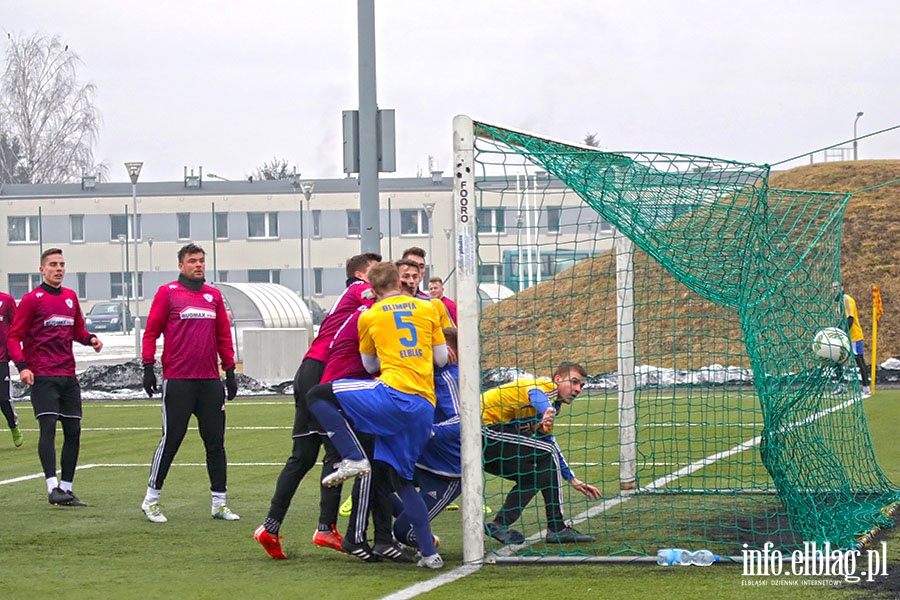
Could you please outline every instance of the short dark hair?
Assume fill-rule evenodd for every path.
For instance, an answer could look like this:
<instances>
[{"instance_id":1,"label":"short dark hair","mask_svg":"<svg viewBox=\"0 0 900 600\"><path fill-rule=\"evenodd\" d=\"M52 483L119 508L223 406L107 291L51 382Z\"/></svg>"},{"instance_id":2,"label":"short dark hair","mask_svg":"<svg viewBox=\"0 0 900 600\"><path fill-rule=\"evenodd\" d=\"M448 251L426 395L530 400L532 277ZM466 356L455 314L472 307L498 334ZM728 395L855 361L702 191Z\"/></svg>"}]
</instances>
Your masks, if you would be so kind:
<instances>
[{"instance_id":1,"label":"short dark hair","mask_svg":"<svg viewBox=\"0 0 900 600\"><path fill-rule=\"evenodd\" d=\"M368 252L352 256L346 262L346 277L349 279L354 277L356 272L364 270L370 263L382 262L382 257L379 253Z\"/></svg>"},{"instance_id":2,"label":"short dark hair","mask_svg":"<svg viewBox=\"0 0 900 600\"><path fill-rule=\"evenodd\" d=\"M454 327L446 327L442 329L448 348L452 349L454 353L458 354L458 329Z\"/></svg>"},{"instance_id":3,"label":"short dark hair","mask_svg":"<svg viewBox=\"0 0 900 600\"><path fill-rule=\"evenodd\" d=\"M557 368L554 373L554 377L558 376L563 377L568 376L570 372L574 371L578 373L580 377L585 378L587 377L586 369L579 364L571 362L562 362Z\"/></svg>"},{"instance_id":4,"label":"short dark hair","mask_svg":"<svg viewBox=\"0 0 900 600\"><path fill-rule=\"evenodd\" d=\"M183 263L184 257L188 255L195 254L199 253L205 255L205 250L201 247L191 242L185 245L179 250L178 255L178 262L179 264Z\"/></svg>"},{"instance_id":5,"label":"short dark hair","mask_svg":"<svg viewBox=\"0 0 900 600\"><path fill-rule=\"evenodd\" d=\"M418 270L419 268L419 264L412 260L407 258L403 258L398 260L394 263L398 269L402 266L406 266L414 268Z\"/></svg>"},{"instance_id":6,"label":"short dark hair","mask_svg":"<svg viewBox=\"0 0 900 600\"><path fill-rule=\"evenodd\" d=\"M63 253L62 249L53 247L55 248L50 248L42 252L40 259L41 266L45 265L45 259L49 256L54 254L58 254L62 255Z\"/></svg>"},{"instance_id":7,"label":"short dark hair","mask_svg":"<svg viewBox=\"0 0 900 600\"><path fill-rule=\"evenodd\" d=\"M410 255L416 256L420 258L424 261L426 258L426 254L425 250L419 247L414 246L404 250L402 255L402 259L406 259Z\"/></svg>"},{"instance_id":8,"label":"short dark hair","mask_svg":"<svg viewBox=\"0 0 900 600\"><path fill-rule=\"evenodd\" d=\"M376 294L381 295L385 293L399 289L399 280L400 278L398 269L394 263L388 262L378 262L369 269L369 281Z\"/></svg>"}]
</instances>

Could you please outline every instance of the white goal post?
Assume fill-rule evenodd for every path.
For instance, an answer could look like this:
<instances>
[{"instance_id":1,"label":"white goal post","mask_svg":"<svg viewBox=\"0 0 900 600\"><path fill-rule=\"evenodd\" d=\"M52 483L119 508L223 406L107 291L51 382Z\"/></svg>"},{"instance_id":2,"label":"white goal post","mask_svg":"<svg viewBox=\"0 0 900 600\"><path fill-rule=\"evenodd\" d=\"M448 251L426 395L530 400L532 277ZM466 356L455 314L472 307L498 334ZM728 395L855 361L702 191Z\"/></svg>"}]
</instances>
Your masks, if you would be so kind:
<instances>
[{"instance_id":1,"label":"white goal post","mask_svg":"<svg viewBox=\"0 0 900 600\"><path fill-rule=\"evenodd\" d=\"M454 118L453 126L454 166L454 253L457 278L459 326L459 351L462 482L461 509L463 528L463 558L468 565L484 562L484 477L482 451L482 419L480 401L482 375L480 355L480 309L476 213L479 206L475 184L475 135L474 122L470 117L462 115ZM634 492L636 485L636 466L634 340L634 290L633 245L630 239L617 232L615 238L617 269L617 311L619 431L620 459L620 488L623 493Z\"/></svg>"}]
</instances>

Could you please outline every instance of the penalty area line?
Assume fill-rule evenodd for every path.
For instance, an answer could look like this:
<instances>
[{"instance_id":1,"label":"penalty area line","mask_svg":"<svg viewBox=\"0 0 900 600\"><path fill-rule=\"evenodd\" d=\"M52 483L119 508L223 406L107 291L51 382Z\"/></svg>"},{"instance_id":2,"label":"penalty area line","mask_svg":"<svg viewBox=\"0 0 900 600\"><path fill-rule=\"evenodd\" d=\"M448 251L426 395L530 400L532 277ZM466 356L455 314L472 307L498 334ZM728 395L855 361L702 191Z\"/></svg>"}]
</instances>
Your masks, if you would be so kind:
<instances>
[{"instance_id":1,"label":"penalty area line","mask_svg":"<svg viewBox=\"0 0 900 600\"><path fill-rule=\"evenodd\" d=\"M101 464L90 464L77 466L75 471L79 471L97 468L148 468L152 466L151 463L103 463ZM229 462L227 467L284 467L284 462L275 463L263 462ZM22 476L4 480L0 480L0 486L27 481L35 479L44 478L43 472ZM206 463L174 463L171 468L182 467L206 467ZM321 465L321 462L317 462L316 465Z\"/></svg>"},{"instance_id":2,"label":"penalty area line","mask_svg":"<svg viewBox=\"0 0 900 600\"><path fill-rule=\"evenodd\" d=\"M383 597L382 600L408 600L422 594L427 593L443 585L460 579L478 571L481 565L464 565L425 581L420 582L408 587Z\"/></svg>"}]
</instances>

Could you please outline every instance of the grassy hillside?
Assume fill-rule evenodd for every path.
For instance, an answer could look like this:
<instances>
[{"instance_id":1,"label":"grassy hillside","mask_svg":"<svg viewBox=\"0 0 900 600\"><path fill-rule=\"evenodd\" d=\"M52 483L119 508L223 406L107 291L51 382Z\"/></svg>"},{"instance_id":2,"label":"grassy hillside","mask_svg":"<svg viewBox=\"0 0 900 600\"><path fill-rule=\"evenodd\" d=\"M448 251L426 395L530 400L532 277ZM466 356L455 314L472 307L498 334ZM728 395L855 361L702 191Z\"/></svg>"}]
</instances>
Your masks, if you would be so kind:
<instances>
[{"instance_id":1,"label":"grassy hillside","mask_svg":"<svg viewBox=\"0 0 900 600\"><path fill-rule=\"evenodd\" d=\"M518 357L516 364L542 372L566 359L583 363L591 374L615 371L615 338L603 339L615 335L615 284L611 254L603 254L577 264L572 270L530 288L484 310L482 326L486 338L482 362L484 369L508 365L510 352ZM882 292L885 314L879 324L878 362L892 356L900 356L900 280L894 275L900 261L900 185L893 185L853 196L846 210L843 226L841 268L846 290L856 299L866 339L867 361L871 350L872 284L877 285ZM643 351L660 367L696 368L717 362L744 366L741 330L734 316L684 288L641 253L635 253L635 271L655 281L654 298L642 297L638 287L636 303L663 316L691 317L689 330L664 337L646 336ZM770 187L796 190L854 192L900 178L900 161L860 161L810 165L775 174L770 179ZM672 357L670 364L659 364L659 357ZM565 304L554 298L567 297Z\"/></svg>"},{"instance_id":2,"label":"grassy hillside","mask_svg":"<svg viewBox=\"0 0 900 600\"><path fill-rule=\"evenodd\" d=\"M879 322L878 349L878 363L889 357L900 356L900 183L853 196L847 208L843 223L841 269L845 290L856 300L862 327L864 331L867 361L871 360L872 286L876 284L881 292L885 314ZM770 186L791 189L846 192L851 193L900 178L900 160L871 160L810 165L775 174L770 179Z\"/></svg>"}]
</instances>

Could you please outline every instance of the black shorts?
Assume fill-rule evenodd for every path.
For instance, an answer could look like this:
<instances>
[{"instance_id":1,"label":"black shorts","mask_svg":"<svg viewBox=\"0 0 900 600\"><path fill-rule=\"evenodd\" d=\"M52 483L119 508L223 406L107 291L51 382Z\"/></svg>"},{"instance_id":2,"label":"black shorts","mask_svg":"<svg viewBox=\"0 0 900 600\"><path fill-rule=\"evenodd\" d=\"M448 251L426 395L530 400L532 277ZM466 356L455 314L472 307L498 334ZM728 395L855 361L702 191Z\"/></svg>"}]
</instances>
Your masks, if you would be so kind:
<instances>
[{"instance_id":1,"label":"black shorts","mask_svg":"<svg viewBox=\"0 0 900 600\"><path fill-rule=\"evenodd\" d=\"M60 418L82 418L82 401L80 389L76 376L35 376L31 392L31 400L34 412L36 418L46 415L55 415Z\"/></svg>"},{"instance_id":2,"label":"black shorts","mask_svg":"<svg viewBox=\"0 0 900 600\"><path fill-rule=\"evenodd\" d=\"M0 361L0 401L9 401L11 397L11 383L9 363Z\"/></svg>"},{"instance_id":3,"label":"black shorts","mask_svg":"<svg viewBox=\"0 0 900 600\"><path fill-rule=\"evenodd\" d=\"M320 382L326 365L317 359L305 358L295 374L294 383L295 417L292 434L292 438L302 437L313 434L324 434L325 432L313 415L309 411L306 399L306 393L314 386Z\"/></svg>"}]
</instances>

